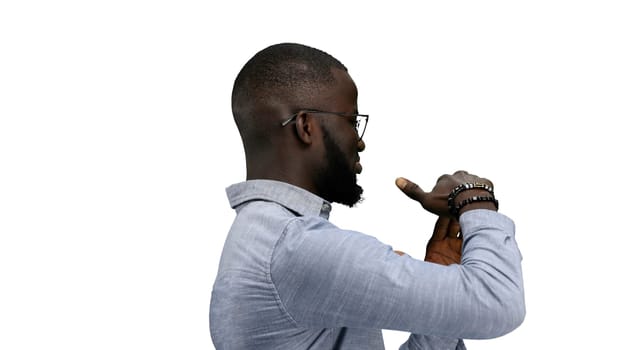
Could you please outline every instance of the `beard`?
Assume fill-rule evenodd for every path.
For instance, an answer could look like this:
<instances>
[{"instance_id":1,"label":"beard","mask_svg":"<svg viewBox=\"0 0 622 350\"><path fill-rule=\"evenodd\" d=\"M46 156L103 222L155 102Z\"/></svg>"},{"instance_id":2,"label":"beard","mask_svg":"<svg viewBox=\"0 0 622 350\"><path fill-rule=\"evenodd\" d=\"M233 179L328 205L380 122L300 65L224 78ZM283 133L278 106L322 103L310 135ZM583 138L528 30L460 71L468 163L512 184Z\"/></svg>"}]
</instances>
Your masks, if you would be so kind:
<instances>
[{"instance_id":1,"label":"beard","mask_svg":"<svg viewBox=\"0 0 622 350\"><path fill-rule=\"evenodd\" d=\"M351 207L362 200L363 188L357 184L356 173L351 162L349 162L345 153L341 150L328 130L322 125L323 132L323 136L326 154L326 165L315 174L315 182L321 197L330 202L336 202Z\"/></svg>"}]
</instances>

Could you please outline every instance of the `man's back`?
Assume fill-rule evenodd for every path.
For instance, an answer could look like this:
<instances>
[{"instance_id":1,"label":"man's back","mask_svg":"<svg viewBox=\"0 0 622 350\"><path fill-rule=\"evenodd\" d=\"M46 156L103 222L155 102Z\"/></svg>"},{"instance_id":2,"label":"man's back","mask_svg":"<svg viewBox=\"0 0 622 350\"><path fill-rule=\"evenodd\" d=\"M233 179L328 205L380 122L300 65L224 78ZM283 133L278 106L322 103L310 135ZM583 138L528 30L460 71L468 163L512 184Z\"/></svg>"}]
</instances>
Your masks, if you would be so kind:
<instances>
[{"instance_id":1,"label":"man's back","mask_svg":"<svg viewBox=\"0 0 622 350\"><path fill-rule=\"evenodd\" d=\"M262 197L261 190L252 194L249 203L237 197L238 193L231 193L232 205L236 206L237 216L232 226L223 251L218 274L212 294L210 313L210 324L212 337L218 349L328 349L336 347L343 349L353 348L361 349L361 344L368 344L368 349L383 349L381 330L311 327L301 326L288 312L281 299L272 275L277 274L277 284L286 289L295 281L287 276L296 277L296 271L287 271L293 266L286 266L288 250L297 248L291 246L302 242L294 237L283 237L288 225L320 226L334 228L328 221L318 215L328 215L326 203L317 197L305 195L307 202L301 202L296 199L303 191L280 183L279 188L284 186L285 192L274 192ZM300 216L291 210L304 211L306 215L314 211L316 216ZM268 186L264 191L270 191L269 181ZM280 200L282 204L271 200Z\"/></svg>"}]
</instances>

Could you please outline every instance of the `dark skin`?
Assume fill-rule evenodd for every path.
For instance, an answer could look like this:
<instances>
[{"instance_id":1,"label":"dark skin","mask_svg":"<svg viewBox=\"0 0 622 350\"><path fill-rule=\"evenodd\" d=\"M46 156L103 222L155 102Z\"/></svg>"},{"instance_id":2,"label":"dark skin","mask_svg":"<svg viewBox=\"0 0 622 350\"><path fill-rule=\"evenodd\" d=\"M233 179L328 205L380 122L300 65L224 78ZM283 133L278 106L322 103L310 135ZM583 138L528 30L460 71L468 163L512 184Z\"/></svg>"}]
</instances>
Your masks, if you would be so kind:
<instances>
[{"instance_id":1,"label":"dark skin","mask_svg":"<svg viewBox=\"0 0 622 350\"><path fill-rule=\"evenodd\" d=\"M346 155L350 162L354 172L361 172L358 153L365 149L365 142L359 141L356 131L352 126L352 121L344 117L333 117L300 111L293 123L294 127L279 127L279 123L286 119L294 112L302 108L309 108L337 112L347 114L358 112L357 101L358 90L347 72L337 69L332 69L336 82L319 91L314 96L308 96L306 105L287 106L273 105L262 106L256 109L269 112L262 117L270 125L275 125L270 138L272 143L268 149L251 146L255 143L251 139L245 146L247 165L247 179L270 179L286 182L305 189L320 196L317 186L312 175L319 169L323 169L326 158L324 143L324 136L321 123L332 131L336 138L339 147Z\"/></svg>"},{"instance_id":2,"label":"dark skin","mask_svg":"<svg viewBox=\"0 0 622 350\"><path fill-rule=\"evenodd\" d=\"M444 175L439 178L436 185L431 192L425 192L419 186L404 178L398 178L395 183L406 195L420 203L424 209L439 216L436 223L432 236L427 245L425 261L433 262L444 265L459 264L461 260L462 238L458 221L450 215L447 203L448 196L453 188L463 183L485 183L493 187L491 181L463 171L458 171L451 175ZM496 210L495 204L488 202L477 202L468 205L460 211L459 216L468 210L481 209ZM455 198L458 203L469 196L486 196L487 192L480 190L469 190L462 193Z\"/></svg>"},{"instance_id":3,"label":"dark skin","mask_svg":"<svg viewBox=\"0 0 622 350\"><path fill-rule=\"evenodd\" d=\"M302 188L323 198L316 181L318 169L323 169L327 158L322 125L331 132L339 148L344 154L353 173L360 173L362 169L359 153L365 149L365 143L359 139L350 119L345 117L326 117L300 111L291 126L280 127L279 123L301 108L308 108L349 114L358 112L357 99L358 94L356 86L347 72L333 68L334 83L319 90L314 96L308 96L306 106L285 106L277 104L273 105L256 106L257 111L270 129L269 144L246 139L244 143L247 162L247 179L269 179L286 182ZM396 180L396 184L407 196L421 204L423 208L439 217L426 250L426 261L446 265L460 263L463 237L459 236L460 227L456 219L452 218L447 207L447 197L453 188L465 182L493 184L488 180L463 171L458 171L451 175L441 175L431 192L426 192L413 182L401 177ZM494 204L487 202L477 202L465 206L459 214L476 209L485 209L496 210ZM480 190L470 190L462 192L456 199L458 202L469 196L487 195ZM319 174L326 177L331 174Z\"/></svg>"},{"instance_id":4,"label":"dark skin","mask_svg":"<svg viewBox=\"0 0 622 350\"><path fill-rule=\"evenodd\" d=\"M440 216L437 220L432 236L428 242L426 249L425 261L431 262L443 265L460 264L461 260L462 240L462 236L459 234L460 228L458 221L450 217ZM395 251L398 255L402 255L405 253L401 251Z\"/></svg>"}]
</instances>

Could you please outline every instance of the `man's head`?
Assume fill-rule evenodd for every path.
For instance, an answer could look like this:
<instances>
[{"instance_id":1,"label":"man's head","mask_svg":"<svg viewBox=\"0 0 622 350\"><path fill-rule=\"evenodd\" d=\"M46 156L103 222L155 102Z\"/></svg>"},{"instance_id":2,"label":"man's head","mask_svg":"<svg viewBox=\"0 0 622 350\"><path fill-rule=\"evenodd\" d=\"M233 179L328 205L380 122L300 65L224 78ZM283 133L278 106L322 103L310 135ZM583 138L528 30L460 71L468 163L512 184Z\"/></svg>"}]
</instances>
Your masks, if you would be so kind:
<instances>
[{"instance_id":1,"label":"man's head","mask_svg":"<svg viewBox=\"0 0 622 350\"><path fill-rule=\"evenodd\" d=\"M325 52L300 44L277 44L260 51L245 64L235 81L232 96L232 108L235 121L243 141L246 157L248 179L271 179L283 181L305 188L329 201L352 205L361 199L362 188L356 184L356 173L361 171L358 153L364 149L364 144L358 137L355 128L357 109L357 90L344 65Z\"/></svg>"}]
</instances>

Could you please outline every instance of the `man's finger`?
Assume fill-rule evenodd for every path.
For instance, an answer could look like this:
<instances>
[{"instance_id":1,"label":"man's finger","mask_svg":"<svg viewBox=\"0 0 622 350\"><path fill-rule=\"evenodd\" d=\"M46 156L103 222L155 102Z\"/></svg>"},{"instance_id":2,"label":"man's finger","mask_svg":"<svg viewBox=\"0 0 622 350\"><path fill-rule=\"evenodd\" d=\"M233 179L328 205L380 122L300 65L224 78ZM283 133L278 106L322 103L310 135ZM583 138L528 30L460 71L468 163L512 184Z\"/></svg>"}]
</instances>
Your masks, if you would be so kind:
<instances>
[{"instance_id":1,"label":"man's finger","mask_svg":"<svg viewBox=\"0 0 622 350\"><path fill-rule=\"evenodd\" d=\"M398 187L402 190L402 192L412 199L421 202L426 193L416 184L402 177L398 177L395 182Z\"/></svg>"},{"instance_id":2,"label":"man's finger","mask_svg":"<svg viewBox=\"0 0 622 350\"><path fill-rule=\"evenodd\" d=\"M447 233L447 237L452 238L461 238L462 236L460 232L461 232L460 224L459 223L456 219L452 218L448 223Z\"/></svg>"},{"instance_id":3,"label":"man's finger","mask_svg":"<svg viewBox=\"0 0 622 350\"><path fill-rule=\"evenodd\" d=\"M449 217L439 216L435 224L434 230L432 236L430 240L443 240L447 235L449 228L451 219Z\"/></svg>"}]
</instances>

